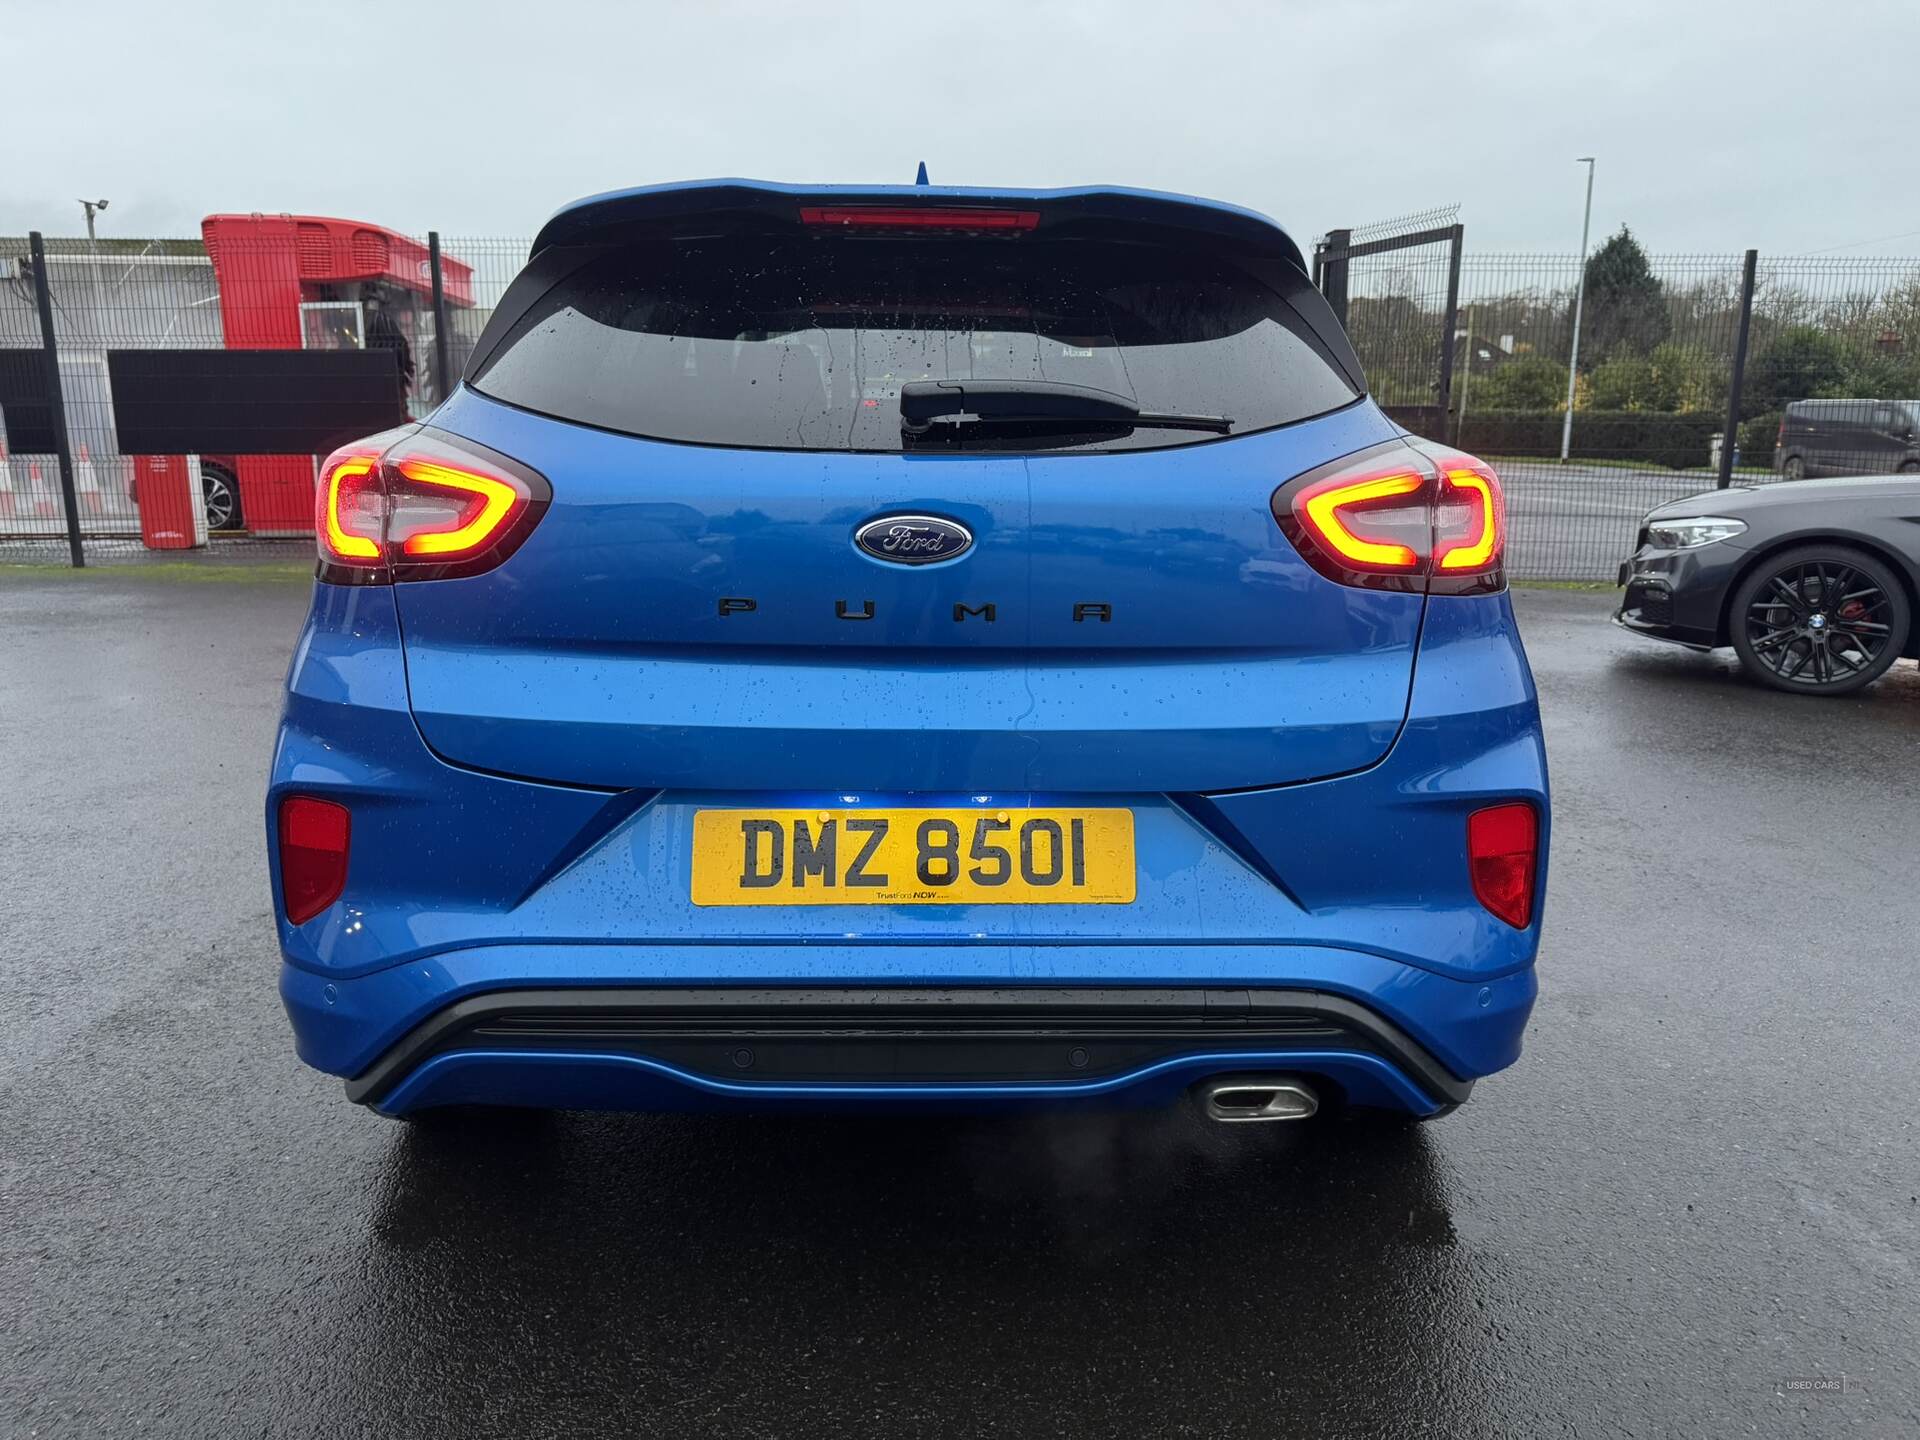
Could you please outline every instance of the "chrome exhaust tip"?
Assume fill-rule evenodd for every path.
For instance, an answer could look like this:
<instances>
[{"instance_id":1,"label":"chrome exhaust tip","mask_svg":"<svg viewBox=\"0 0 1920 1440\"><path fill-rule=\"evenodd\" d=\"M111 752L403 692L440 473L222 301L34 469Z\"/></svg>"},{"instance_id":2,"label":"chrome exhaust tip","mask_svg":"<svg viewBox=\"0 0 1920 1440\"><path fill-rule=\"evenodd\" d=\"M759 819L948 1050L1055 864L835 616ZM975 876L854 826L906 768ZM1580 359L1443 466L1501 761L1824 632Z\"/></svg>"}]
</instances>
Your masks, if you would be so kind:
<instances>
[{"instance_id":1,"label":"chrome exhaust tip","mask_svg":"<svg viewBox=\"0 0 1920 1440\"><path fill-rule=\"evenodd\" d=\"M1199 1089L1202 1106L1209 1119L1224 1123L1242 1123L1304 1120L1314 1115L1319 1107L1318 1097L1312 1089L1297 1080L1253 1076L1219 1078L1203 1082Z\"/></svg>"}]
</instances>

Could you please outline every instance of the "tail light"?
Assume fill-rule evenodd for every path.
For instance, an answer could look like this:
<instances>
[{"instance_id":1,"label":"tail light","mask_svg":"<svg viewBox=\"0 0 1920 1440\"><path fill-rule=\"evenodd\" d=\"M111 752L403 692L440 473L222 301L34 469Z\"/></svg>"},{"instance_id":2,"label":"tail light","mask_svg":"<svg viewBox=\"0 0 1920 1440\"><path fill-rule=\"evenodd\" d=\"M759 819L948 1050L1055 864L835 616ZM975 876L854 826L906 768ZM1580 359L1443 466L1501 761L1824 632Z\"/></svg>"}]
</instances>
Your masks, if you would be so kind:
<instances>
[{"instance_id":1,"label":"tail light","mask_svg":"<svg viewBox=\"0 0 1920 1440\"><path fill-rule=\"evenodd\" d=\"M1524 929L1530 924L1533 912L1538 836L1538 818L1531 803L1515 802L1475 811L1468 818L1468 856L1475 898L1491 913L1515 928Z\"/></svg>"},{"instance_id":2,"label":"tail light","mask_svg":"<svg viewBox=\"0 0 1920 1440\"><path fill-rule=\"evenodd\" d=\"M1470 456L1447 452L1432 452L1439 475L1436 503L1432 571L1435 580L1498 574L1504 554L1505 506L1499 480L1490 466Z\"/></svg>"},{"instance_id":3,"label":"tail light","mask_svg":"<svg viewBox=\"0 0 1920 1440\"><path fill-rule=\"evenodd\" d=\"M382 583L475 574L498 565L522 542L550 501L551 489L543 477L519 463L467 441L421 431L382 451L363 444L339 449L325 461L316 497L316 532L323 578L337 583Z\"/></svg>"},{"instance_id":4,"label":"tail light","mask_svg":"<svg viewBox=\"0 0 1920 1440\"><path fill-rule=\"evenodd\" d=\"M350 839L350 813L337 803L306 796L290 796L282 800L278 820L282 898L288 921L298 925L314 917L339 898L344 888Z\"/></svg>"},{"instance_id":5,"label":"tail light","mask_svg":"<svg viewBox=\"0 0 1920 1440\"><path fill-rule=\"evenodd\" d=\"M1276 520L1300 553L1324 575L1345 585L1447 594L1492 592L1504 587L1505 508L1499 480L1489 465L1469 455L1420 442L1393 441L1305 475L1279 489L1272 500Z\"/></svg>"}]
</instances>

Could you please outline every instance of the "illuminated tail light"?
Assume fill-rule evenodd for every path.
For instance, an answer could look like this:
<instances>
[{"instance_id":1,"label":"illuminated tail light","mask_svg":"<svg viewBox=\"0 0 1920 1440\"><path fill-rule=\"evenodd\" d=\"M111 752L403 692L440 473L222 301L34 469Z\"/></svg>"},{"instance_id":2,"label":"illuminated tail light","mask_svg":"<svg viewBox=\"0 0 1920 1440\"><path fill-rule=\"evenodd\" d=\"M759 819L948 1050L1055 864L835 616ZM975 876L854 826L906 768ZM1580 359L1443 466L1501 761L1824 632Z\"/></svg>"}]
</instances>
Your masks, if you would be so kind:
<instances>
[{"instance_id":1,"label":"illuminated tail light","mask_svg":"<svg viewBox=\"0 0 1920 1440\"><path fill-rule=\"evenodd\" d=\"M507 529L532 497L526 484L506 477L487 474L471 468L450 466L410 454L388 464L389 511L386 540L404 557L471 557Z\"/></svg>"},{"instance_id":2,"label":"illuminated tail light","mask_svg":"<svg viewBox=\"0 0 1920 1440\"><path fill-rule=\"evenodd\" d=\"M299 925L319 914L339 898L344 889L350 840L350 818L347 809L336 803L306 796L289 796L282 801L278 819L282 898L288 921Z\"/></svg>"},{"instance_id":3,"label":"illuminated tail light","mask_svg":"<svg viewBox=\"0 0 1920 1440\"><path fill-rule=\"evenodd\" d=\"M317 496L316 534L323 560L350 567L379 567L383 562L382 536L386 504L378 454L349 449L336 452L325 463Z\"/></svg>"},{"instance_id":4,"label":"illuminated tail light","mask_svg":"<svg viewBox=\"0 0 1920 1440\"><path fill-rule=\"evenodd\" d=\"M1515 928L1524 929L1530 924L1533 912L1538 838L1538 819L1532 804L1517 801L1473 812L1468 818L1468 855L1475 898L1492 914Z\"/></svg>"},{"instance_id":5,"label":"illuminated tail light","mask_svg":"<svg viewBox=\"0 0 1920 1440\"><path fill-rule=\"evenodd\" d=\"M1040 213L1032 211L966 207L804 206L800 208L800 219L805 225L865 229L1025 232L1037 228Z\"/></svg>"},{"instance_id":6,"label":"illuminated tail light","mask_svg":"<svg viewBox=\"0 0 1920 1440\"><path fill-rule=\"evenodd\" d=\"M340 583L368 583L441 578L478 573L501 563L533 528L552 494L544 478L518 463L469 442L426 434L414 434L381 453L366 446L348 446L326 459L317 493L316 533L321 559L321 578Z\"/></svg>"},{"instance_id":7,"label":"illuminated tail light","mask_svg":"<svg viewBox=\"0 0 1920 1440\"><path fill-rule=\"evenodd\" d=\"M1433 572L1438 577L1480 574L1499 565L1504 547L1505 509L1500 484L1491 468L1469 456L1443 455L1438 459L1440 474L1435 519Z\"/></svg>"},{"instance_id":8,"label":"illuminated tail light","mask_svg":"<svg viewBox=\"0 0 1920 1440\"><path fill-rule=\"evenodd\" d=\"M1339 475L1299 491L1293 507L1311 538L1347 568L1383 576L1421 574L1430 535L1430 478L1417 469L1351 478Z\"/></svg>"},{"instance_id":9,"label":"illuminated tail light","mask_svg":"<svg viewBox=\"0 0 1920 1440\"><path fill-rule=\"evenodd\" d=\"M1392 441L1289 482L1274 494L1275 519L1305 559L1328 578L1353 586L1456 594L1496 591L1504 586L1505 506L1500 484L1492 468L1474 457L1415 441Z\"/></svg>"}]
</instances>

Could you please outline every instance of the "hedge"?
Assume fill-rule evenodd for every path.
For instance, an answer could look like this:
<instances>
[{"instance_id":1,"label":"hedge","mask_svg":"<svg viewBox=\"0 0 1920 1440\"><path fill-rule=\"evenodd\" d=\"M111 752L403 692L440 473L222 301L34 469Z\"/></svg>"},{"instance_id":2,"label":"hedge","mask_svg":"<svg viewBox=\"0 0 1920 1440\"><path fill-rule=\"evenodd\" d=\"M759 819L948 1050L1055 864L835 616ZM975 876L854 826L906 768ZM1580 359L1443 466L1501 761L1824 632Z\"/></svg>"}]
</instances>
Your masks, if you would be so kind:
<instances>
[{"instance_id":1,"label":"hedge","mask_svg":"<svg viewBox=\"0 0 1920 1440\"><path fill-rule=\"evenodd\" d=\"M1435 439L1443 439L1447 433L1446 428L1447 415L1440 407L1432 405L1396 405L1382 404L1381 408L1389 418L1415 435Z\"/></svg>"},{"instance_id":2,"label":"hedge","mask_svg":"<svg viewBox=\"0 0 1920 1440\"><path fill-rule=\"evenodd\" d=\"M1774 411L1743 421L1738 429L1740 462L1744 466L1770 466L1773 460L1779 430L1783 417L1782 412Z\"/></svg>"},{"instance_id":3,"label":"hedge","mask_svg":"<svg viewBox=\"0 0 1920 1440\"><path fill-rule=\"evenodd\" d=\"M1681 469L1710 463L1710 437L1724 428L1724 417L1706 412L1668 413L1577 410L1575 414L1570 458L1626 460ZM1458 441L1463 449L1482 455L1559 457L1564 416L1561 411L1469 412Z\"/></svg>"}]
</instances>

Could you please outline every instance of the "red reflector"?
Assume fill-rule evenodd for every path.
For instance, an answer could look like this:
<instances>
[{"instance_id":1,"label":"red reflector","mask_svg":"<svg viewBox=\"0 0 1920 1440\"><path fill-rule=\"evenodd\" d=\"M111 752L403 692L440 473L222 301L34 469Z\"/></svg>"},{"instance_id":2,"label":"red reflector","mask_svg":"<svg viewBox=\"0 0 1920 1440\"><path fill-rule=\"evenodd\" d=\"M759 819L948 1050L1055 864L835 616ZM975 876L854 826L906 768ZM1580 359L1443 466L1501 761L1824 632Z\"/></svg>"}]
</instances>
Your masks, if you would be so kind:
<instances>
[{"instance_id":1,"label":"red reflector","mask_svg":"<svg viewBox=\"0 0 1920 1440\"><path fill-rule=\"evenodd\" d=\"M1532 919L1538 836L1537 814L1530 803L1517 802L1475 811L1468 818L1468 851L1474 894L1491 914L1517 928L1526 928Z\"/></svg>"},{"instance_id":2,"label":"red reflector","mask_svg":"<svg viewBox=\"0 0 1920 1440\"><path fill-rule=\"evenodd\" d=\"M896 208L873 206L826 207L804 206L799 210L802 224L825 226L970 230L1028 231L1037 227L1039 212L1028 211L959 207L936 207Z\"/></svg>"},{"instance_id":3,"label":"red reflector","mask_svg":"<svg viewBox=\"0 0 1920 1440\"><path fill-rule=\"evenodd\" d=\"M290 923L301 924L330 906L343 892L349 848L350 813L340 804L305 796L290 796L283 800L279 814L280 863L284 910Z\"/></svg>"}]
</instances>

